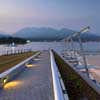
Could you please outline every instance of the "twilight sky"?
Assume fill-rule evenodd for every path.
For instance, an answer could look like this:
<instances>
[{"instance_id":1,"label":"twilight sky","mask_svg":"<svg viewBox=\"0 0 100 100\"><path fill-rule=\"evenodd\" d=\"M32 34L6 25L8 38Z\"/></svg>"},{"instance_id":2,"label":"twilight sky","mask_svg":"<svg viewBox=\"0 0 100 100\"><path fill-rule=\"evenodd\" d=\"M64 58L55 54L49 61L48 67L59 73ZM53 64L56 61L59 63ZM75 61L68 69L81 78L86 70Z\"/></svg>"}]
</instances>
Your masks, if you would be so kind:
<instances>
[{"instance_id":1,"label":"twilight sky","mask_svg":"<svg viewBox=\"0 0 100 100\"><path fill-rule=\"evenodd\" d=\"M91 32L95 32L99 34L100 34L100 0L0 0L0 29L1 31L10 32L12 33L17 31L22 28L27 27L39 27L44 26L58 28L63 28L63 27L72 29L76 30L80 30L80 28L85 26L90 25L91 29Z\"/></svg>"}]
</instances>

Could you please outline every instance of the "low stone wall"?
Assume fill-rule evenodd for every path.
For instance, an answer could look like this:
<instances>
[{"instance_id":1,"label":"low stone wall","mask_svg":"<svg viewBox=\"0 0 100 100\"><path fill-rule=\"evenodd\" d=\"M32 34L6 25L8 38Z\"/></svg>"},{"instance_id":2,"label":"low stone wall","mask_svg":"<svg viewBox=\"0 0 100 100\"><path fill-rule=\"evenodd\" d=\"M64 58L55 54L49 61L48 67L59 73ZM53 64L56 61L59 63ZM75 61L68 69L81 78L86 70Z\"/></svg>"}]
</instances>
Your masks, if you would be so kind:
<instances>
[{"instance_id":1,"label":"low stone wall","mask_svg":"<svg viewBox=\"0 0 100 100\"><path fill-rule=\"evenodd\" d=\"M10 81L15 77L21 72L23 72L21 71L25 68L25 64L32 59L40 54L40 52L37 52L37 53L30 57L20 63L16 65L4 72L0 74L0 88L4 88L3 87L6 83Z\"/></svg>"},{"instance_id":2,"label":"low stone wall","mask_svg":"<svg viewBox=\"0 0 100 100\"><path fill-rule=\"evenodd\" d=\"M66 88L67 89L70 100L100 100L100 88L96 86L96 85L92 80L88 79L88 77L84 75L80 72L79 72L73 68L73 66L67 62L62 59L62 57L60 57L57 53L53 51L57 65L58 65L58 68L60 72Z\"/></svg>"}]
</instances>

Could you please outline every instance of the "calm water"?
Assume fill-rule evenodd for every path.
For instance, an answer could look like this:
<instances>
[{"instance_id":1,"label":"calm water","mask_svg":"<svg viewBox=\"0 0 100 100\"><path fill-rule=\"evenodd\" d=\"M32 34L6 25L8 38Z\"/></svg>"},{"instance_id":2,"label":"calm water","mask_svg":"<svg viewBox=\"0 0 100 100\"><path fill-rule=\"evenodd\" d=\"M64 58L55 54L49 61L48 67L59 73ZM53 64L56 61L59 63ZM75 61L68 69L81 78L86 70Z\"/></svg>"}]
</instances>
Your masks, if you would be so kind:
<instances>
[{"instance_id":1,"label":"calm water","mask_svg":"<svg viewBox=\"0 0 100 100\"><path fill-rule=\"evenodd\" d=\"M36 50L47 50L51 48L55 49L56 51L61 52L66 48L67 50L67 48L71 48L71 46L63 43L64 42L34 42L24 45L17 45L19 46L15 47L15 50L27 49ZM85 50L100 51L100 42L87 42L89 43L84 43L83 46ZM0 45L0 54L4 54L8 51L12 50L12 48L10 46L6 45ZM79 44L77 43L74 44L75 49L79 49Z\"/></svg>"}]
</instances>

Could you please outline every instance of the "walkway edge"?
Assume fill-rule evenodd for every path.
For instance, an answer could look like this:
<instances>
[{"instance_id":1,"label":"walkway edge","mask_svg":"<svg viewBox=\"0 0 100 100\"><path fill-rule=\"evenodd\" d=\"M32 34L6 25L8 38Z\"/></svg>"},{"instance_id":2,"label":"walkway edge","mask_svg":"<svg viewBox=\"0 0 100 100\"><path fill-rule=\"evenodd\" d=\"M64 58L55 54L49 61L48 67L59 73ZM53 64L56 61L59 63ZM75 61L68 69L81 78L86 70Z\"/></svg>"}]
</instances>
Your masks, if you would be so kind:
<instances>
[{"instance_id":1,"label":"walkway edge","mask_svg":"<svg viewBox=\"0 0 100 100\"><path fill-rule=\"evenodd\" d=\"M12 76L14 76L20 72L25 66L21 67L20 66L24 65L24 64L33 58L39 55L40 53L41 52L37 52L37 53L23 61L11 68L4 72L0 74L0 87L4 87L2 86L14 77Z\"/></svg>"}]
</instances>

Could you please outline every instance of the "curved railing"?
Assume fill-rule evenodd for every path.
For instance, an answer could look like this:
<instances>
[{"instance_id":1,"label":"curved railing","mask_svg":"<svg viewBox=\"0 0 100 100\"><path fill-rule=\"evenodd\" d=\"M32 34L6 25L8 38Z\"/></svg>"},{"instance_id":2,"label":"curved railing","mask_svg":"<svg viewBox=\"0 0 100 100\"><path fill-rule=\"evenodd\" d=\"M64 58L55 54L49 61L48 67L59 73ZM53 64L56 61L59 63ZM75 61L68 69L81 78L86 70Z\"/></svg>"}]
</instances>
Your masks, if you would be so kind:
<instances>
[{"instance_id":1,"label":"curved railing","mask_svg":"<svg viewBox=\"0 0 100 100\"><path fill-rule=\"evenodd\" d=\"M52 75L53 81L53 88L54 96L54 100L69 100L68 97L67 92L64 92L67 90L65 88L62 80L59 72L57 66L55 62L54 56L51 50L50 50L51 64Z\"/></svg>"}]
</instances>

